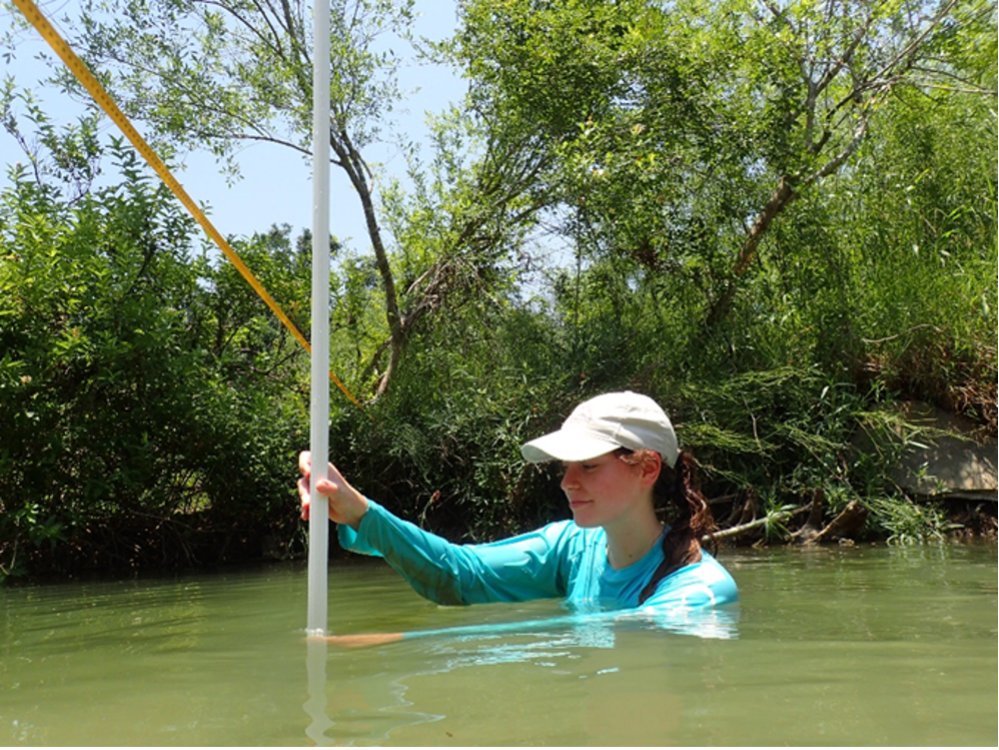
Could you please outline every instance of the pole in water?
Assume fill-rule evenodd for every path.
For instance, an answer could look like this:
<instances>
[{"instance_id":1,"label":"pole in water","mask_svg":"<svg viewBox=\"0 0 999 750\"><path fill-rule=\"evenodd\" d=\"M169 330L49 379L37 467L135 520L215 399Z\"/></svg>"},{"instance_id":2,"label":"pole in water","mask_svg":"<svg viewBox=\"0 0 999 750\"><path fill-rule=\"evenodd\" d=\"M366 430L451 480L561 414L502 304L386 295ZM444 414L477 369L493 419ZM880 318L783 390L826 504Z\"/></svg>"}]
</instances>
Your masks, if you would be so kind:
<instances>
[{"instance_id":1,"label":"pole in water","mask_svg":"<svg viewBox=\"0 0 999 750\"><path fill-rule=\"evenodd\" d=\"M330 6L328 0L316 0L314 7L313 99L313 184L312 289L310 441L312 464L310 495L308 578L308 607L307 630L315 636L325 633L327 626L328 504L326 499L315 491L317 481L328 478L329 352L329 312L330 232L329 209L330 145Z\"/></svg>"}]
</instances>

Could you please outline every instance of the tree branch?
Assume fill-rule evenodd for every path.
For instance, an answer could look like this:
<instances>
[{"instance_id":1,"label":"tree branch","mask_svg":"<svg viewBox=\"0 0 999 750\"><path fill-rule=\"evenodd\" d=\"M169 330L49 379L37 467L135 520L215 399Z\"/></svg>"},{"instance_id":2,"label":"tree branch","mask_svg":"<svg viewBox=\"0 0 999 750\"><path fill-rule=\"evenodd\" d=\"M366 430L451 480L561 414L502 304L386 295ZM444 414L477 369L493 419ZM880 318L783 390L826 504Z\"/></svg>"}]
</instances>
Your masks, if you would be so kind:
<instances>
[{"instance_id":1,"label":"tree branch","mask_svg":"<svg viewBox=\"0 0 999 750\"><path fill-rule=\"evenodd\" d=\"M787 520L810 509L811 504L807 504L769 514L762 518L743 524L716 532L702 539L702 543L708 543L712 539L717 541L736 538L776 522Z\"/></svg>"}]
</instances>

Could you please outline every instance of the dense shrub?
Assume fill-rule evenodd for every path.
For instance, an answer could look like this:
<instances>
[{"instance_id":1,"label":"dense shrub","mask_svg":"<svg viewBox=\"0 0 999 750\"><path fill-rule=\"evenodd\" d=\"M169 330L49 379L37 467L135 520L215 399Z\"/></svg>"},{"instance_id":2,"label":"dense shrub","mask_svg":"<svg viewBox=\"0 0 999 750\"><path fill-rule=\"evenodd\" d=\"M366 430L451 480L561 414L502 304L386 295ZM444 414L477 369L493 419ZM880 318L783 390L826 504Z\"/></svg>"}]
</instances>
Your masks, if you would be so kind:
<instances>
[{"instance_id":1,"label":"dense shrub","mask_svg":"<svg viewBox=\"0 0 999 750\"><path fill-rule=\"evenodd\" d=\"M0 196L0 530L0 570L6 576L33 568L33 557L47 558L35 568L210 563L232 556L260 554L261 538L272 524L285 520L291 490L284 479L298 443L302 412L300 397L290 387L301 357L244 282L234 283L233 270L196 251L193 224L164 189L151 187L125 155L125 182L66 205L57 191L15 174L14 184ZM240 247L273 287L296 288L294 255L276 253L262 237Z\"/></svg>"}]
</instances>

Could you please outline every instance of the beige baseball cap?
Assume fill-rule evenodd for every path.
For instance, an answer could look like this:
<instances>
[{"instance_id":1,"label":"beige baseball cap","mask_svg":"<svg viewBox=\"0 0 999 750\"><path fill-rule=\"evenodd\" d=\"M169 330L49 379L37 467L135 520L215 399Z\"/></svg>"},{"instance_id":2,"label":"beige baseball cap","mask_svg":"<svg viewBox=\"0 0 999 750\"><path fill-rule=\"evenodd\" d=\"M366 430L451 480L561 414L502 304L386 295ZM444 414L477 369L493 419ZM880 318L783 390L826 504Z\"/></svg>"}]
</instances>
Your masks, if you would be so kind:
<instances>
[{"instance_id":1,"label":"beige baseball cap","mask_svg":"<svg viewBox=\"0 0 999 750\"><path fill-rule=\"evenodd\" d=\"M668 416L656 402L647 396L629 391L603 394L579 404L568 417L559 430L528 442L521 449L524 458L534 464L553 460L566 461L585 461L623 447L632 450L651 450L659 453L664 461L671 467L675 465L679 452L678 441Z\"/></svg>"}]
</instances>

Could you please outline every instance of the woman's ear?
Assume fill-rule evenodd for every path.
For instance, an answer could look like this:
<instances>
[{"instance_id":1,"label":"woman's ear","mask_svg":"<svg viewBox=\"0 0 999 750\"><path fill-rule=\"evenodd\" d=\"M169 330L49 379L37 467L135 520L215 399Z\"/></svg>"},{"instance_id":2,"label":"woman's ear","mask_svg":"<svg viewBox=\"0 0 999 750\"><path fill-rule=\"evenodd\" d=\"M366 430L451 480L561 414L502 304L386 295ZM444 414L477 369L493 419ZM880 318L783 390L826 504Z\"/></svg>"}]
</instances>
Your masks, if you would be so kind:
<instances>
[{"instance_id":1,"label":"woman's ear","mask_svg":"<svg viewBox=\"0 0 999 750\"><path fill-rule=\"evenodd\" d=\"M662 470L662 458L658 452L647 450L642 452L642 456L639 465L641 476L642 485L648 487L654 486L659 477Z\"/></svg>"}]
</instances>

